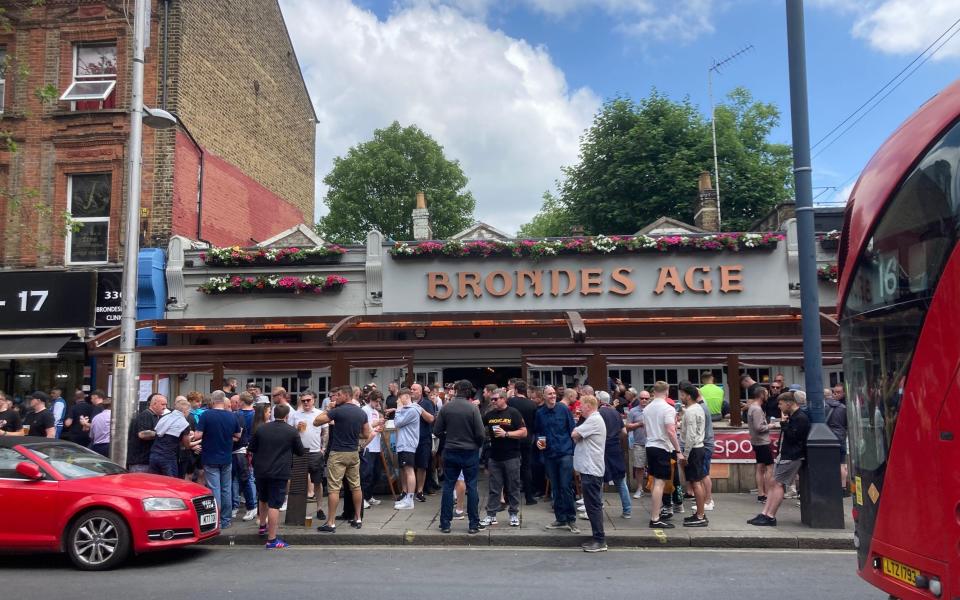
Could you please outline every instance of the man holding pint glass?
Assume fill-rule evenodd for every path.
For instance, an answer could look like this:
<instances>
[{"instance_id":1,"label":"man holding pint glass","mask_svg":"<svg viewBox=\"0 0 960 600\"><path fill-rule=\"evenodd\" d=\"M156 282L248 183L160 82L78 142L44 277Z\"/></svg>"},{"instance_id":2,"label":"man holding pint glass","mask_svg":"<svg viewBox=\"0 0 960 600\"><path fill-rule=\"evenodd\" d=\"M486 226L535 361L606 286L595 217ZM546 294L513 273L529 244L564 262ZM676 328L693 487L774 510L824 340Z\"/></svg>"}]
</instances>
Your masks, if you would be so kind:
<instances>
[{"instance_id":1,"label":"man holding pint glass","mask_svg":"<svg viewBox=\"0 0 960 600\"><path fill-rule=\"evenodd\" d=\"M317 520L325 520L326 516L320 506L323 495L322 481L324 468L324 457L323 453L328 425L316 426L313 421L322 413L316 406L316 394L312 391L306 391L299 394L300 409L292 413L290 421L299 433L301 441L308 454L308 472L310 480L310 486L308 486L308 500L316 498L318 502Z\"/></svg>"},{"instance_id":2,"label":"man holding pint glass","mask_svg":"<svg viewBox=\"0 0 960 600\"><path fill-rule=\"evenodd\" d=\"M572 483L573 468L574 443L571 435L575 425L571 412L564 403L557 403L557 392L553 386L544 386L544 403L537 411L535 421L536 446L542 453L546 472L551 488L555 521L545 527L548 529L566 529L573 533L580 533L577 526Z\"/></svg>"}]
</instances>

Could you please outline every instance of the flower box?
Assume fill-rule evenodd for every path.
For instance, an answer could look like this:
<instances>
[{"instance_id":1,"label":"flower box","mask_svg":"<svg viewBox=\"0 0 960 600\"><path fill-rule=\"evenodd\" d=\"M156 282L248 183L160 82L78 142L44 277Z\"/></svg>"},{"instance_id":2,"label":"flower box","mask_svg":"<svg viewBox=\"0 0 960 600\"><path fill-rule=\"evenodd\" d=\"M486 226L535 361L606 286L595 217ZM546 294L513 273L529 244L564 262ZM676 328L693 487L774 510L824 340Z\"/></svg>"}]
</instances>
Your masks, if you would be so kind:
<instances>
[{"instance_id":1,"label":"flower box","mask_svg":"<svg viewBox=\"0 0 960 600\"><path fill-rule=\"evenodd\" d=\"M198 290L208 295L216 295L256 293L318 294L339 292L347 282L347 278L337 275L322 276L310 275L302 278L291 276L253 276L227 275L218 277L212 277L198 287Z\"/></svg>"},{"instance_id":2,"label":"flower box","mask_svg":"<svg viewBox=\"0 0 960 600\"><path fill-rule=\"evenodd\" d=\"M839 275L838 265L834 264L829 265L824 265L819 267L817 271L818 278L823 281L836 284L838 283Z\"/></svg>"},{"instance_id":3,"label":"flower box","mask_svg":"<svg viewBox=\"0 0 960 600\"><path fill-rule=\"evenodd\" d=\"M668 236L598 236L557 239L502 241L478 241L462 242L457 240L439 241L428 241L416 243L398 242L388 251L396 259L479 257L483 258L501 256L519 258L527 257L535 260L560 255L595 254L602 255L636 253L668 252L773 250L785 235L777 233L723 233L712 235Z\"/></svg>"},{"instance_id":4,"label":"flower box","mask_svg":"<svg viewBox=\"0 0 960 600\"><path fill-rule=\"evenodd\" d=\"M323 246L311 248L300 248L296 247L263 249L261 248L245 249L238 247L214 247L202 253L200 257L207 266L237 267L250 266L272 266L301 264L312 265L339 263L347 250L337 245L329 244Z\"/></svg>"}]
</instances>

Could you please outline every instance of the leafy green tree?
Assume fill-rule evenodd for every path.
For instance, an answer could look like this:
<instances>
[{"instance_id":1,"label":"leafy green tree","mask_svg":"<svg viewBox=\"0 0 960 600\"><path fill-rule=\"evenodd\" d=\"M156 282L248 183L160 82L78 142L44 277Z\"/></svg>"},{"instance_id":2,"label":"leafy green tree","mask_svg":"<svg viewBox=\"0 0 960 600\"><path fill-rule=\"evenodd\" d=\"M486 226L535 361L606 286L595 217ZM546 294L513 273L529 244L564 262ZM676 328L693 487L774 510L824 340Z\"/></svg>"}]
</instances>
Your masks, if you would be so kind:
<instances>
[{"instance_id":1,"label":"leafy green tree","mask_svg":"<svg viewBox=\"0 0 960 600\"><path fill-rule=\"evenodd\" d=\"M447 238L473 223L474 198L466 188L468 181L458 161L445 158L442 147L431 137L416 126L401 127L397 121L386 128L375 130L373 139L350 148L346 156L336 158L332 169L323 181L329 188L324 200L330 211L317 224L318 234L330 241L342 243L361 241L369 230L376 229L388 237L397 240L412 239L412 214L418 190L425 192L434 238Z\"/></svg>"},{"instance_id":2,"label":"leafy green tree","mask_svg":"<svg viewBox=\"0 0 960 600\"><path fill-rule=\"evenodd\" d=\"M562 237L570 235L573 224L570 213L557 197L548 191L543 193L543 203L540 210L530 222L520 227L517 237L528 238Z\"/></svg>"},{"instance_id":3,"label":"leafy green tree","mask_svg":"<svg viewBox=\"0 0 960 600\"><path fill-rule=\"evenodd\" d=\"M579 164L564 169L564 179L559 186L559 201L570 222L582 225L587 233L630 234L664 215L692 223L696 209L699 173L713 170L710 123L688 99L676 102L654 90L638 103L626 98L615 98L605 103L582 139ZM719 158L722 226L723 230L743 230L773 206L792 197L791 152L787 145L769 143L768 136L779 123L780 113L775 105L756 102L747 90L738 88L729 94L727 102L716 107Z\"/></svg>"}]
</instances>

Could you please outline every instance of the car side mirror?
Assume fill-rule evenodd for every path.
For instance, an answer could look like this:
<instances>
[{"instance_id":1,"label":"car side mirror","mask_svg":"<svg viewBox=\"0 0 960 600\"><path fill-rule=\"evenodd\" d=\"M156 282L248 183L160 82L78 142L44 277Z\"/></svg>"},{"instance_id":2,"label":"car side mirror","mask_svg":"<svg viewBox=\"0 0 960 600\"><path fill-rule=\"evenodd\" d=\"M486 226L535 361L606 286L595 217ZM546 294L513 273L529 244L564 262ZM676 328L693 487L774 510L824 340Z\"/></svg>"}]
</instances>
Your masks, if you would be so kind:
<instances>
[{"instance_id":1,"label":"car side mirror","mask_svg":"<svg viewBox=\"0 0 960 600\"><path fill-rule=\"evenodd\" d=\"M38 465L31 462L23 461L16 464L16 472L27 479L36 481L44 478L44 474Z\"/></svg>"}]
</instances>

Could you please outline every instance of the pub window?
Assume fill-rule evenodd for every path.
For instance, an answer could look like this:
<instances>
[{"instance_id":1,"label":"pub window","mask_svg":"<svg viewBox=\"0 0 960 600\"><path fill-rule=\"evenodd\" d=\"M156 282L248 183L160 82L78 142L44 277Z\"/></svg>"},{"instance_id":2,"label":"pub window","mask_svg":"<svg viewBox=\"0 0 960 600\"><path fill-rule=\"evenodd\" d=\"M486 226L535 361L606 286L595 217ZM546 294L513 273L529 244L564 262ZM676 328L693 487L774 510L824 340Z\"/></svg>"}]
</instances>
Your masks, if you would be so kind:
<instances>
[{"instance_id":1,"label":"pub window","mask_svg":"<svg viewBox=\"0 0 960 600\"><path fill-rule=\"evenodd\" d=\"M117 48L115 43L100 43L96 44L78 44L74 46L73 79L71 84L60 98L61 101L70 101L73 110L96 110L116 107L117 57Z\"/></svg>"},{"instance_id":2,"label":"pub window","mask_svg":"<svg viewBox=\"0 0 960 600\"><path fill-rule=\"evenodd\" d=\"M5 75L7 64L7 53L6 48L0 47L0 114L4 113L5 101Z\"/></svg>"},{"instance_id":3,"label":"pub window","mask_svg":"<svg viewBox=\"0 0 960 600\"><path fill-rule=\"evenodd\" d=\"M689 368L687 371L688 375L687 380L699 388L703 383L701 378L703 372L709 372L713 374L714 380L713 384L723 387L724 379L724 370L721 368Z\"/></svg>"},{"instance_id":4,"label":"pub window","mask_svg":"<svg viewBox=\"0 0 960 600\"><path fill-rule=\"evenodd\" d=\"M615 368L611 369L608 369L608 376L615 385L617 378L627 387L629 387L633 384L632 376L633 372L632 369L624 369Z\"/></svg>"},{"instance_id":5,"label":"pub window","mask_svg":"<svg viewBox=\"0 0 960 600\"><path fill-rule=\"evenodd\" d=\"M111 192L111 173L72 175L68 177L67 194L67 210L75 225L68 233L66 241L66 263L71 264L85 264L106 263L108 259Z\"/></svg>"}]
</instances>

